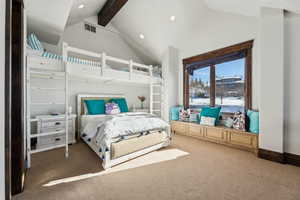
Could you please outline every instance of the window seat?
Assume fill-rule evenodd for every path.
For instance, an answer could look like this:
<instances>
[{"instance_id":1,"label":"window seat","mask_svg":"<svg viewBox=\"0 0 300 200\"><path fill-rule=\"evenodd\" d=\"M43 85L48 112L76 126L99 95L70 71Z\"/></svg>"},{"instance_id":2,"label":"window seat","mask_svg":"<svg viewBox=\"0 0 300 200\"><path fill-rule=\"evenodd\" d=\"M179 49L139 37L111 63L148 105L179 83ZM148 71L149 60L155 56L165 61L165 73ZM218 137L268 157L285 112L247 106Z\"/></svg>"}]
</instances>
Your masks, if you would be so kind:
<instances>
[{"instance_id":1,"label":"window seat","mask_svg":"<svg viewBox=\"0 0 300 200\"><path fill-rule=\"evenodd\" d=\"M188 136L203 140L225 145L236 148L252 152L257 155L258 149L258 134L247 132L221 126L214 126L216 127L208 126L204 126L196 123L179 121L171 121L171 131L176 134Z\"/></svg>"}]
</instances>

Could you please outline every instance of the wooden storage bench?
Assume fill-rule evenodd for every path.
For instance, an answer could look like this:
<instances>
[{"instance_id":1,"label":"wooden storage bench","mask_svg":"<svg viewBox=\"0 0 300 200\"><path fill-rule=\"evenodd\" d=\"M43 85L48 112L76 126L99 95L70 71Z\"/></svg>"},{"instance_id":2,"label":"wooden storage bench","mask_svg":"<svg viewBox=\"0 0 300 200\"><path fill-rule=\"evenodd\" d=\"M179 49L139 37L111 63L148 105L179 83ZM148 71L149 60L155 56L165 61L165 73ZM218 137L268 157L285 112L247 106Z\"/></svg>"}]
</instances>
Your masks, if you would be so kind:
<instances>
[{"instance_id":1,"label":"wooden storage bench","mask_svg":"<svg viewBox=\"0 0 300 200\"><path fill-rule=\"evenodd\" d=\"M212 127L210 126L205 126L195 123L189 122L175 121L171 121L171 131L176 134L184 135L197 138L199 139L217 143L237 148L249 151L255 153L257 156L258 148L258 134L254 134L249 132L242 131L221 126Z\"/></svg>"}]
</instances>

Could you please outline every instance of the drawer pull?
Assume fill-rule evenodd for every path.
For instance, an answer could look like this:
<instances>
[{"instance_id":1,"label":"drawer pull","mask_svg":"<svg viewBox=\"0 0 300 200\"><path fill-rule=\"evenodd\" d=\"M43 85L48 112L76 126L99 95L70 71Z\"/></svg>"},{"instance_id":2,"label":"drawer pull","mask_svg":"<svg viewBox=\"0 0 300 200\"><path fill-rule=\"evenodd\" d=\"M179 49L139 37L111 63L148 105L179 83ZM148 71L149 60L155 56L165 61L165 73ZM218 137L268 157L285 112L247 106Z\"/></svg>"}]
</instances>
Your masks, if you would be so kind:
<instances>
[{"instance_id":1,"label":"drawer pull","mask_svg":"<svg viewBox=\"0 0 300 200\"><path fill-rule=\"evenodd\" d=\"M61 122L56 122L55 125L61 125Z\"/></svg>"},{"instance_id":2,"label":"drawer pull","mask_svg":"<svg viewBox=\"0 0 300 200\"><path fill-rule=\"evenodd\" d=\"M55 141L60 141L62 139L60 138L55 138Z\"/></svg>"}]
</instances>

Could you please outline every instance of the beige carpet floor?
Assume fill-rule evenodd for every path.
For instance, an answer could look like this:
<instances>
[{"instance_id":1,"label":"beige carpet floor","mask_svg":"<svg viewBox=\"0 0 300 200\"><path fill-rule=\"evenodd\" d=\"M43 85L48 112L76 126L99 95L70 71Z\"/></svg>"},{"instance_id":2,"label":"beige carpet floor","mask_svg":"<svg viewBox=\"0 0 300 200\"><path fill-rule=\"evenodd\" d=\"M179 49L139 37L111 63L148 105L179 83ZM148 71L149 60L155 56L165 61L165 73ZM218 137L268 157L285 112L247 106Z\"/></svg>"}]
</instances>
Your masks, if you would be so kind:
<instances>
[{"instance_id":1,"label":"beige carpet floor","mask_svg":"<svg viewBox=\"0 0 300 200\"><path fill-rule=\"evenodd\" d=\"M300 200L300 168L289 165L284 165L257 158L251 153L183 136L175 136L173 143L168 149L179 149L190 154L176 159L102 175L82 180L46 187L42 186L51 181L103 171L100 159L83 143L79 143L70 147L70 158L66 160L62 149L45 152L34 155L32 166L27 174L24 193L14 196L13 200L136 200L205 200Z\"/></svg>"}]
</instances>

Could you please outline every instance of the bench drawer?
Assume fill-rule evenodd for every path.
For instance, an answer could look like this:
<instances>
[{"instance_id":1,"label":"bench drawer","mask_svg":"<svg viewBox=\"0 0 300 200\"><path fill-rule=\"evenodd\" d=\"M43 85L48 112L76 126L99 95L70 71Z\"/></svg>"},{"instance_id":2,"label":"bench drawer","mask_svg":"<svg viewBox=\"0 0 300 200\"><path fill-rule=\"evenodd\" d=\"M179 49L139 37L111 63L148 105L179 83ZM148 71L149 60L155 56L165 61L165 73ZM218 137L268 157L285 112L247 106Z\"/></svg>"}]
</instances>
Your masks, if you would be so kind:
<instances>
[{"instance_id":1,"label":"bench drawer","mask_svg":"<svg viewBox=\"0 0 300 200\"><path fill-rule=\"evenodd\" d=\"M190 136L195 137L203 137L203 129L197 124L190 124L189 127L189 132L188 132Z\"/></svg>"},{"instance_id":2,"label":"bench drawer","mask_svg":"<svg viewBox=\"0 0 300 200\"><path fill-rule=\"evenodd\" d=\"M226 131L225 131L222 129L214 127L205 127L205 132L204 136L209 139L211 139L219 141L225 141L226 139Z\"/></svg>"}]
</instances>

